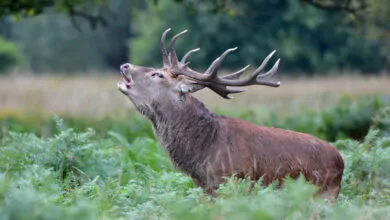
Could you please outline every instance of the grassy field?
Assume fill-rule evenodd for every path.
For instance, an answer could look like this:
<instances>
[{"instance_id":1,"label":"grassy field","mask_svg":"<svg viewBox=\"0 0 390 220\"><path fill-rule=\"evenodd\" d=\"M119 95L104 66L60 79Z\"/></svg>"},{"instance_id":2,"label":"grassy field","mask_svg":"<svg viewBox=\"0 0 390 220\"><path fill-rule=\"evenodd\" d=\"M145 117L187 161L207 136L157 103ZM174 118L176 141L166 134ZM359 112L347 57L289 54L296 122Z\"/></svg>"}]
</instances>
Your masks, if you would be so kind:
<instances>
[{"instance_id":1,"label":"grassy field","mask_svg":"<svg viewBox=\"0 0 390 220\"><path fill-rule=\"evenodd\" d=\"M265 188L258 187L252 195L247 195L248 182L235 183L232 178L218 190L220 196L214 203L197 188L188 177L174 169L153 134L149 123L135 112L129 100L117 91L116 83L120 76L94 77L90 76L50 77L13 76L0 78L0 219L200 219L386 219L390 217L390 76L373 77L349 76L314 78L281 78L281 88L251 87L244 93L235 95L233 100L224 100L207 90L195 94L213 110L226 115L238 117L259 124L295 130L312 134L334 144L342 153L346 164L339 201L333 205L314 197L315 188L301 179L288 181L285 188L278 190L273 186Z\"/></svg>"},{"instance_id":2,"label":"grassy field","mask_svg":"<svg viewBox=\"0 0 390 220\"><path fill-rule=\"evenodd\" d=\"M62 77L42 76L26 76L22 73L16 76L0 78L0 104L2 112L38 112L85 116L102 117L110 115L126 114L133 109L132 104L122 95L117 91L116 84L120 78L119 74L111 74L105 77L83 76L66 76ZM315 110L320 110L330 105L342 96L346 95L355 96L373 94L381 94L390 96L390 78L388 74L380 77L344 76L323 77L310 79L306 78L281 78L282 87L276 88L257 86L247 87L244 93L234 95L234 99L230 100L223 99L207 89L198 92L194 95L199 98L210 108L214 110L234 110L264 108L287 113L297 113L302 106Z\"/></svg>"}]
</instances>

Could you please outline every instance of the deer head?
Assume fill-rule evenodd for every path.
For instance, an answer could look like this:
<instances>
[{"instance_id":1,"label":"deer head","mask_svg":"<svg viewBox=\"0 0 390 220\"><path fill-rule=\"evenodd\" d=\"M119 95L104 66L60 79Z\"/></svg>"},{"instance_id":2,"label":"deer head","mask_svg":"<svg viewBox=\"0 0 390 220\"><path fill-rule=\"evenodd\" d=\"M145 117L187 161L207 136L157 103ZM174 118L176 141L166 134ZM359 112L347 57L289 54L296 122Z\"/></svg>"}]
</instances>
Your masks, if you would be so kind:
<instances>
[{"instance_id":1,"label":"deer head","mask_svg":"<svg viewBox=\"0 0 390 220\"><path fill-rule=\"evenodd\" d=\"M225 57L231 52L236 50L237 48L227 49L220 57L216 58L204 73L198 72L191 69L187 60L190 54L199 50L199 48L188 51L179 62L174 48L175 42L178 38L187 32L186 30L176 35L171 39L169 47L171 53L167 53L165 45L165 38L170 29L168 29L163 32L161 39L161 49L163 60L163 68L158 68L144 67L128 63L121 65L120 70L123 77L123 81L118 82L118 88L124 95L128 96L133 103L140 112L148 116L153 113L153 106L157 106L178 103L186 98L187 94L193 93L207 87L222 97L227 99L231 98L228 94L244 92L240 90L228 88L228 86L233 86L237 87L253 85L263 85L273 87L279 87L281 82L272 82L264 79L272 76L277 71L280 60L277 60L273 67L266 73L260 74L276 51L271 52L263 61L261 64L249 77L242 79L239 78L249 66L249 65L233 73L219 77L217 73Z\"/></svg>"}]
</instances>

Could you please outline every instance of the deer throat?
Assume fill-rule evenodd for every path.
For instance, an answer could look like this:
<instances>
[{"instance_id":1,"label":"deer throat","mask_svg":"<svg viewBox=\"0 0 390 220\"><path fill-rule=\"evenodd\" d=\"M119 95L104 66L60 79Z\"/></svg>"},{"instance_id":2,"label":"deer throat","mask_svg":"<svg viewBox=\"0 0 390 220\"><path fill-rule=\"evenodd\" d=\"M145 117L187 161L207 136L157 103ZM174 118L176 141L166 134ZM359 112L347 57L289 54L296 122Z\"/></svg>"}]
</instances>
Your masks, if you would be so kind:
<instances>
[{"instance_id":1,"label":"deer throat","mask_svg":"<svg viewBox=\"0 0 390 220\"><path fill-rule=\"evenodd\" d=\"M192 170L193 170L205 161L214 142L218 136L219 124L214 115L200 103L193 102L188 108L172 108L169 112L155 111L155 120L152 121L154 132L158 139L161 145L169 156L174 165L181 170L191 174ZM196 103L196 107L192 106Z\"/></svg>"}]
</instances>

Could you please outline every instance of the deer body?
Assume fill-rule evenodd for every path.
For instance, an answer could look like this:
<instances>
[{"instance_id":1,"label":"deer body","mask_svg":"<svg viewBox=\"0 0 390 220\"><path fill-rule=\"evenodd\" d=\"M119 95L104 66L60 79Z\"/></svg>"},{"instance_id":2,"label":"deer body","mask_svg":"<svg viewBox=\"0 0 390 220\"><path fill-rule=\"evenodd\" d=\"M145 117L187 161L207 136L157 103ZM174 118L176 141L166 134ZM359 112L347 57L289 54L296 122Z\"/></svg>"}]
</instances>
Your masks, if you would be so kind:
<instances>
[{"instance_id":1,"label":"deer body","mask_svg":"<svg viewBox=\"0 0 390 220\"><path fill-rule=\"evenodd\" d=\"M327 192L337 197L339 190L344 166L343 159L335 148L326 142L312 136L292 131L255 125L240 119L217 115L211 112L200 102L189 94L183 107L178 108L173 104L165 115L163 109L154 111L162 113L151 119L156 136L176 167L190 176L196 184L212 195L216 195L215 191L224 181L223 177L229 177L233 175L242 178L248 178L252 180L257 180L262 177L262 185L267 185L277 179L281 186L286 175L296 179L301 172L309 180L321 187L321 192Z\"/></svg>"},{"instance_id":2,"label":"deer body","mask_svg":"<svg viewBox=\"0 0 390 220\"><path fill-rule=\"evenodd\" d=\"M170 60L166 54L164 44L166 30L162 38L162 49L164 64L164 69L157 69L126 64L120 67L125 80L118 83L119 90L129 97L139 112L151 121L156 135L175 167L189 175L197 185L201 187L210 195L216 196L215 190L225 181L224 177L235 175L240 178L248 178L252 180L262 179L262 185L268 185L277 179L283 187L283 179L288 176L296 179L301 173L308 180L320 187L320 195L333 200L338 197L344 166L343 158L335 148L326 142L307 134L276 128L259 126L240 119L217 115L208 110L200 101L189 94L206 86L223 97L228 99L228 93L235 93L240 91L228 89L226 85L242 86L250 83L278 87L279 83L263 81L261 77L271 75L277 70L278 61L268 73L259 76L260 71L271 56L268 56L251 78L236 80L246 68L222 78L216 77L216 72L222 60L229 50L220 57L216 59L206 74L200 74L188 68L184 62L178 62L173 46L175 40L180 34L175 36L171 42L171 55Z\"/></svg>"}]
</instances>

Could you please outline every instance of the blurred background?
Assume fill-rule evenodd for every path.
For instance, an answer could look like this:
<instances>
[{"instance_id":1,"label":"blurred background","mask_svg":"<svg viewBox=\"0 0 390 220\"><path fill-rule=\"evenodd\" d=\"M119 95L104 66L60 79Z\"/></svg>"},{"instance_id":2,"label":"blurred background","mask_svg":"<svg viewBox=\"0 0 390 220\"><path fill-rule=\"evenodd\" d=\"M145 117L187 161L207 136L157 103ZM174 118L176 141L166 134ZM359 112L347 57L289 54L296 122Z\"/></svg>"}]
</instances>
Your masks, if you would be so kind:
<instances>
[{"instance_id":1,"label":"blurred background","mask_svg":"<svg viewBox=\"0 0 390 220\"><path fill-rule=\"evenodd\" d=\"M282 219L389 219L390 211L390 0L128 0L0 0L0 219L184 219L232 219ZM175 169L153 133L150 123L134 110L132 103L117 90L117 81L121 79L118 66L127 62L142 66L163 67L159 41L162 33L166 28L172 28L168 38L188 28L188 33L176 41L179 58L189 49L202 48L190 57L192 68L203 72L224 50L237 46L238 50L229 54L222 65L221 75L238 70L250 63L249 75L271 51L277 51L267 68L271 68L276 59L281 57L280 68L273 78L281 81L281 87L250 86L229 101L206 89L193 94L214 112L243 119L255 124L278 127L311 134L333 144L342 154L345 161L345 169L338 204L334 206L313 198L315 190L301 181L286 183L286 190L258 189L253 196L247 196L247 187L245 182L236 185L232 182L222 187L220 197L215 203L210 203L189 177Z\"/></svg>"},{"instance_id":2,"label":"blurred background","mask_svg":"<svg viewBox=\"0 0 390 220\"><path fill-rule=\"evenodd\" d=\"M276 50L272 63L281 58L280 69L274 80L281 80L282 86L278 88L256 86L248 87L244 93L236 94L234 100L225 100L206 89L195 94L213 110L234 116L254 112L259 123L266 123L273 113L278 118L295 116L304 110L316 112L325 110L341 102L346 103L345 99L356 99L362 96L379 96L386 101L390 97L390 25L390 3L386 0L267 0L245 1L221 0L110 0L90 0L84 1L62 0L29 1L21 0L1 0L0 11L0 116L3 120L3 130L9 130L11 118L35 118L35 125L40 125L38 118L47 118L55 114L64 117L88 119L117 118L134 116L133 107L129 100L117 91L116 84L120 79L119 66L126 62L147 66L162 67L162 61L159 41L163 30L172 28L169 37L187 28L189 33L177 41L176 47L180 57L187 51L198 47L202 49L191 57L192 68L202 71L225 50L236 46L240 48L228 56L223 64L223 72L234 71L250 63L252 70L256 68L270 51Z\"/></svg>"}]
</instances>

